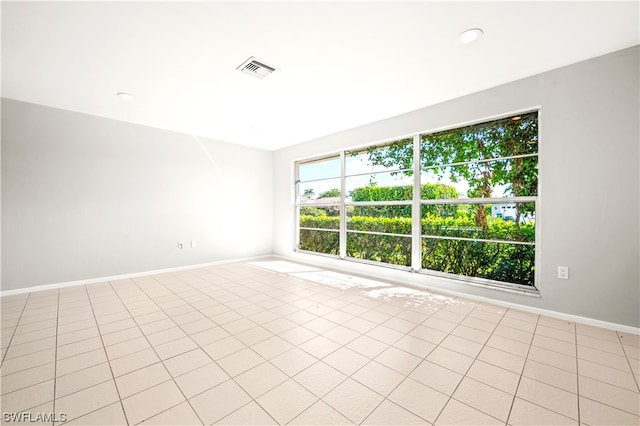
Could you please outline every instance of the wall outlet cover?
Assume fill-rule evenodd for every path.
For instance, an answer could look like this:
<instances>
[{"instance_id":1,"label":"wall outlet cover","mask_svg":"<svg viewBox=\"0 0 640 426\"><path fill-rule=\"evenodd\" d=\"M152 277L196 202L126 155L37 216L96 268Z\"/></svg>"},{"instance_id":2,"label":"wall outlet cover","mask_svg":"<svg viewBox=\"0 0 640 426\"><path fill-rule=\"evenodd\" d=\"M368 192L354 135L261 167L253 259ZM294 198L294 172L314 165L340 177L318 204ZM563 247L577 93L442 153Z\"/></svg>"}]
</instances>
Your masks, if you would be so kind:
<instances>
[{"instance_id":1,"label":"wall outlet cover","mask_svg":"<svg viewBox=\"0 0 640 426\"><path fill-rule=\"evenodd\" d=\"M558 269L558 278L568 280L569 278L569 267L565 266L559 266Z\"/></svg>"}]
</instances>

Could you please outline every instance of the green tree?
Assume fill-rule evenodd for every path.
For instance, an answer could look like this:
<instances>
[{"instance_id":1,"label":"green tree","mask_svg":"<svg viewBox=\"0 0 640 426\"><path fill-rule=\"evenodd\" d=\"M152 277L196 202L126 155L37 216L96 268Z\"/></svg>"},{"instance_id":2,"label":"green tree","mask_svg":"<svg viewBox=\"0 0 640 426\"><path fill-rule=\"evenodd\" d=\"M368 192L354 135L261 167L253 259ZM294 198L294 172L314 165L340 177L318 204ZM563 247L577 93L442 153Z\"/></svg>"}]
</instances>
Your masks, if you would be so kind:
<instances>
[{"instance_id":1,"label":"green tree","mask_svg":"<svg viewBox=\"0 0 640 426\"><path fill-rule=\"evenodd\" d=\"M308 206L301 206L299 212L300 216L326 216L327 214L325 210L314 207Z\"/></svg>"},{"instance_id":2,"label":"green tree","mask_svg":"<svg viewBox=\"0 0 640 426\"><path fill-rule=\"evenodd\" d=\"M309 200L315 195L315 191L311 188L307 188L309 189L305 189L302 195L302 196L304 199L305 200Z\"/></svg>"},{"instance_id":3,"label":"green tree","mask_svg":"<svg viewBox=\"0 0 640 426\"><path fill-rule=\"evenodd\" d=\"M537 154L538 132L538 120L536 112L516 116L480 124L424 135L421 139L421 153L420 164L422 170L430 170L439 178L447 177L453 182L464 180L469 183L468 197L477 198L490 197L494 186L501 185L508 186L504 196L529 196L537 194L537 159L520 155ZM368 151L370 163L387 167L409 168L413 163L413 150L405 144L398 143L383 148L377 147ZM478 205L474 213L475 225L487 231L487 214L485 205ZM528 206L517 204L516 224L519 224L523 213L533 213ZM497 159L519 155L517 159ZM411 175L413 171L405 171L404 174ZM447 164L452 166L441 167Z\"/></svg>"},{"instance_id":4,"label":"green tree","mask_svg":"<svg viewBox=\"0 0 640 426\"><path fill-rule=\"evenodd\" d=\"M340 197L341 193L340 189L334 188L321 193L321 194L318 195L318 198L325 198L336 197Z\"/></svg>"},{"instance_id":5,"label":"green tree","mask_svg":"<svg viewBox=\"0 0 640 426\"><path fill-rule=\"evenodd\" d=\"M413 196L413 185L405 185L401 186L386 186L382 187L374 186L368 186L355 188L350 194L353 201L394 201L411 200ZM380 216L389 217L411 217L412 205L401 205L399 206L355 206L354 214L358 216L367 216L376 217ZM459 194L455 188L451 186L443 184L429 184L421 185L421 199L453 199L458 198ZM453 216L458 208L454 205L429 205L422 208L422 216L430 214L446 217Z\"/></svg>"}]
</instances>

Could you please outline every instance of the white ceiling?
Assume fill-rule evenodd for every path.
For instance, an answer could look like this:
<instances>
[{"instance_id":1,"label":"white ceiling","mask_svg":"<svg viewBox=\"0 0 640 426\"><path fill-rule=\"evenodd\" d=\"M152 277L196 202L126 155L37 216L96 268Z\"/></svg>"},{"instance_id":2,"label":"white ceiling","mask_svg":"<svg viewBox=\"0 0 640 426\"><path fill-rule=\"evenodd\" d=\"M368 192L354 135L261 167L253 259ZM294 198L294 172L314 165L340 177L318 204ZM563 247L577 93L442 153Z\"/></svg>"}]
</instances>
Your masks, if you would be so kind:
<instances>
[{"instance_id":1,"label":"white ceiling","mask_svg":"<svg viewBox=\"0 0 640 426\"><path fill-rule=\"evenodd\" d=\"M9 98L272 150L320 137L634 45L639 43L639 2L429 2L167 2L2 2L2 96ZM235 70L250 55L278 68L263 81ZM485 36L473 45L462 45L457 34L472 27L483 28ZM128 102L116 97L116 92L131 92L136 99Z\"/></svg>"}]
</instances>

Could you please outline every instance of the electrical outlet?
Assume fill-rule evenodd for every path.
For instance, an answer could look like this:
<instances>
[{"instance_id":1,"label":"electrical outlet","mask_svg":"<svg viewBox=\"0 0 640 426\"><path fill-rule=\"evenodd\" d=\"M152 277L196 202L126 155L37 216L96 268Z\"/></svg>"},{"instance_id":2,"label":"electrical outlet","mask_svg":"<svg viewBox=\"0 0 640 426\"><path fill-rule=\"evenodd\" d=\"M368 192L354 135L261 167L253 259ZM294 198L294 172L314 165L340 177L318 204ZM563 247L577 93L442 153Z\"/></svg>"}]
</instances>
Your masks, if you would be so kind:
<instances>
[{"instance_id":1,"label":"electrical outlet","mask_svg":"<svg viewBox=\"0 0 640 426\"><path fill-rule=\"evenodd\" d=\"M568 280L569 278L569 267L565 266L559 266L558 269L558 278L561 279Z\"/></svg>"},{"instance_id":2,"label":"electrical outlet","mask_svg":"<svg viewBox=\"0 0 640 426\"><path fill-rule=\"evenodd\" d=\"M191 248L195 248L196 246L196 240L191 240Z\"/></svg>"}]
</instances>

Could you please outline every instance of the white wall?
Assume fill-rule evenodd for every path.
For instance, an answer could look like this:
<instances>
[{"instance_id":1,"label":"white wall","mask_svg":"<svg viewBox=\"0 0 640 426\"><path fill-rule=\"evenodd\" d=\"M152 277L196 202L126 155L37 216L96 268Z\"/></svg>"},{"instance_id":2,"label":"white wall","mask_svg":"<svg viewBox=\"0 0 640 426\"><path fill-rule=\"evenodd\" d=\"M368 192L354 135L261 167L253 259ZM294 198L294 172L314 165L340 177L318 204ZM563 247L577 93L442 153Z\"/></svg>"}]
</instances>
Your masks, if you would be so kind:
<instances>
[{"instance_id":1,"label":"white wall","mask_svg":"<svg viewBox=\"0 0 640 426\"><path fill-rule=\"evenodd\" d=\"M272 152L245 147L88 115L3 99L2 110L2 290L154 270L272 253ZM176 247L180 239L187 244L182 251ZM189 240L197 240L196 248L189 247Z\"/></svg>"},{"instance_id":2,"label":"white wall","mask_svg":"<svg viewBox=\"0 0 640 426\"><path fill-rule=\"evenodd\" d=\"M638 46L395 117L274 152L274 253L281 255L434 288L441 288L636 327L640 326L640 286L639 263L640 254L639 173L639 50ZM541 111L540 126L540 193L537 219L541 234L538 244L540 254L537 266L540 298L502 292L390 269L294 253L293 162L298 159L422 131L433 130L539 106ZM558 265L570 266L570 280L556 279ZM616 205L614 214L608 206Z\"/></svg>"}]
</instances>

